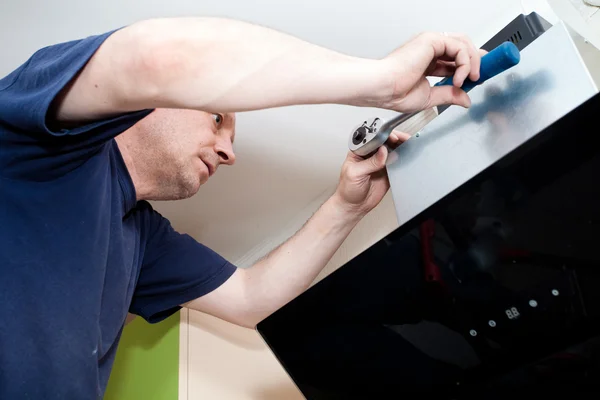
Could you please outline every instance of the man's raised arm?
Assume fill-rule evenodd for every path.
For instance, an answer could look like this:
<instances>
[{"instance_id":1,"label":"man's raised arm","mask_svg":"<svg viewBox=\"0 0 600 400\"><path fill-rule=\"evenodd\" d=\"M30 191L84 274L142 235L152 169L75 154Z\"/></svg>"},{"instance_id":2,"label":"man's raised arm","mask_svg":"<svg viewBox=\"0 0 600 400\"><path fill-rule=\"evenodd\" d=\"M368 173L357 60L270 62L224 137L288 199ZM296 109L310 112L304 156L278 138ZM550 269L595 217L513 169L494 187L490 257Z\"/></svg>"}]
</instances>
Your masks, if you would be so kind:
<instances>
[{"instance_id":1,"label":"man's raised arm","mask_svg":"<svg viewBox=\"0 0 600 400\"><path fill-rule=\"evenodd\" d=\"M64 122L92 119L114 114L148 108L187 108L215 112L243 111L295 104L322 103L350 103L369 94L383 78L376 61L347 56L306 42L271 29L240 21L216 18L166 18L141 21L116 31L102 45L73 83L63 93L57 104L57 119Z\"/></svg>"},{"instance_id":2,"label":"man's raised arm","mask_svg":"<svg viewBox=\"0 0 600 400\"><path fill-rule=\"evenodd\" d=\"M424 73L449 75L456 72L454 80L456 86L460 86L468 74L472 79L478 77L480 55L464 36L448 37L433 33L421 34L380 61L354 57L318 46L272 29L245 22L220 18L166 18L141 21L116 31L105 41L83 69L55 100L53 118L63 123L87 121L126 112L152 108L186 108L214 112L244 111L298 104L341 104L390 108L402 111L427 108L444 103L468 105L468 96L458 88L446 87L430 90Z\"/></svg>"}]
</instances>

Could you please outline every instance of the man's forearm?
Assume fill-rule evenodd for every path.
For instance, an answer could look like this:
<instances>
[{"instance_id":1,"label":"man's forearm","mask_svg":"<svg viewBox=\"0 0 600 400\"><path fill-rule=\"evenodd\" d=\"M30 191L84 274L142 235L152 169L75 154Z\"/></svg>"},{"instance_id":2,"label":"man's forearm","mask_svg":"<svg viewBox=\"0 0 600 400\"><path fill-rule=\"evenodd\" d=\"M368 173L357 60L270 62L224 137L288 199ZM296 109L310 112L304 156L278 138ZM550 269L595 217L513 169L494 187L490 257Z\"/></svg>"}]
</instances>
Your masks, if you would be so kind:
<instances>
[{"instance_id":1,"label":"man's forearm","mask_svg":"<svg viewBox=\"0 0 600 400\"><path fill-rule=\"evenodd\" d=\"M259 321L306 290L326 265L362 217L345 209L334 195L320 207L317 211L296 234L246 271L246 295L249 304L252 304L251 319Z\"/></svg>"},{"instance_id":2,"label":"man's forearm","mask_svg":"<svg viewBox=\"0 0 600 400\"><path fill-rule=\"evenodd\" d=\"M146 77L153 87L153 91L148 91L147 106L160 107L172 106L222 112L250 110L296 104L325 103L351 103L356 99L366 97L382 78L376 61L353 57L326 49L272 29L236 20L213 18L183 18L179 19L157 19L143 22L133 28L139 31L147 51L144 64L154 66Z\"/></svg>"}]
</instances>

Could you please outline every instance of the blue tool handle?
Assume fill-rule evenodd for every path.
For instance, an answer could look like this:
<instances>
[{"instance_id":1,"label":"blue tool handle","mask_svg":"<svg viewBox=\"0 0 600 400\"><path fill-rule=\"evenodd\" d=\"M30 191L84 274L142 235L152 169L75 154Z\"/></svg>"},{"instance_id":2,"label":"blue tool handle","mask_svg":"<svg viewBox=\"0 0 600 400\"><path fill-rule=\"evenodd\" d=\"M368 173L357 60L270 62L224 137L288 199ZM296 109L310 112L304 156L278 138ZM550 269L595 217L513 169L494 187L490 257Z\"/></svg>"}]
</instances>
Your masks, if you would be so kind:
<instances>
[{"instance_id":1,"label":"blue tool handle","mask_svg":"<svg viewBox=\"0 0 600 400\"><path fill-rule=\"evenodd\" d=\"M520 60L520 52L515 44L507 41L497 47L481 57L480 70L480 78L476 81L472 81L467 78L461 87L466 93L476 86L518 64ZM452 85L452 77L449 77L435 84L435 86L448 85Z\"/></svg>"}]
</instances>

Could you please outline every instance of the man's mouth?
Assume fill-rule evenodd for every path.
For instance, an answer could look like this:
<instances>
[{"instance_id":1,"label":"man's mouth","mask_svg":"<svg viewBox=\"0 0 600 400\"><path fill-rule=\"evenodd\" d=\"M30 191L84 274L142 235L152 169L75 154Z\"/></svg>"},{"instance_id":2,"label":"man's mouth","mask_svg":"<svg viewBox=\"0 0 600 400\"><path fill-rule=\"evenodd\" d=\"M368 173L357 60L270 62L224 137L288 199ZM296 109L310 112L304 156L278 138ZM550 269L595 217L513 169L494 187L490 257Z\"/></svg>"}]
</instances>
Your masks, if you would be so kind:
<instances>
[{"instance_id":1,"label":"man's mouth","mask_svg":"<svg viewBox=\"0 0 600 400\"><path fill-rule=\"evenodd\" d=\"M209 172L209 177L213 175L215 171L215 169L212 165L208 163L203 160L202 161L206 166Z\"/></svg>"}]
</instances>

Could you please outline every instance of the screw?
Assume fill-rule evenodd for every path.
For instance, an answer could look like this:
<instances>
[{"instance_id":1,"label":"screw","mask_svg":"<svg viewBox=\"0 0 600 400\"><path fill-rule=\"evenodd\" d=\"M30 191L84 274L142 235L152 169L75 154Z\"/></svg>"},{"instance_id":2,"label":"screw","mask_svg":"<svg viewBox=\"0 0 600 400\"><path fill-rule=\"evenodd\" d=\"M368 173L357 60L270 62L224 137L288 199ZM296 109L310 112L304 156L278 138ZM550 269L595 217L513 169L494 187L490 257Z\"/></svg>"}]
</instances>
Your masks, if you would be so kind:
<instances>
[{"instance_id":1,"label":"screw","mask_svg":"<svg viewBox=\"0 0 600 400\"><path fill-rule=\"evenodd\" d=\"M477 335L477 331L473 330L469 330L471 331L469 332L471 336L475 337Z\"/></svg>"},{"instance_id":2,"label":"screw","mask_svg":"<svg viewBox=\"0 0 600 400\"><path fill-rule=\"evenodd\" d=\"M496 322L494 320L490 320L488 323L490 327L494 327L496 326Z\"/></svg>"},{"instance_id":3,"label":"screw","mask_svg":"<svg viewBox=\"0 0 600 400\"><path fill-rule=\"evenodd\" d=\"M420 132L418 132L414 135L417 137L421 136L420 135Z\"/></svg>"},{"instance_id":4,"label":"screw","mask_svg":"<svg viewBox=\"0 0 600 400\"><path fill-rule=\"evenodd\" d=\"M557 296L559 295L559 291L555 289L554 288L551 292L553 296Z\"/></svg>"},{"instance_id":5,"label":"screw","mask_svg":"<svg viewBox=\"0 0 600 400\"><path fill-rule=\"evenodd\" d=\"M537 307L538 304L536 300L530 300L529 303L530 306L534 308Z\"/></svg>"}]
</instances>

